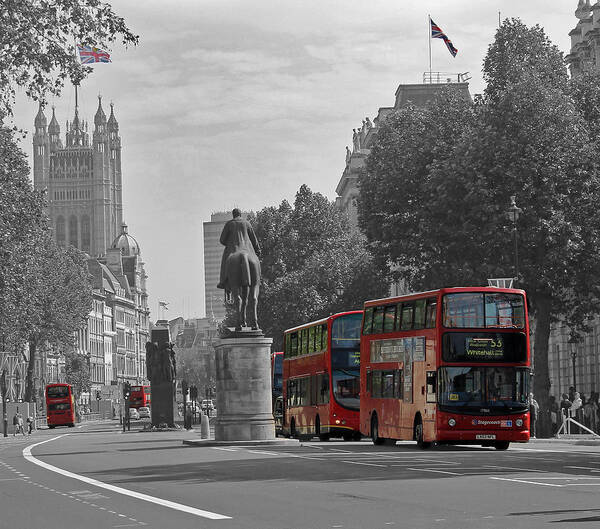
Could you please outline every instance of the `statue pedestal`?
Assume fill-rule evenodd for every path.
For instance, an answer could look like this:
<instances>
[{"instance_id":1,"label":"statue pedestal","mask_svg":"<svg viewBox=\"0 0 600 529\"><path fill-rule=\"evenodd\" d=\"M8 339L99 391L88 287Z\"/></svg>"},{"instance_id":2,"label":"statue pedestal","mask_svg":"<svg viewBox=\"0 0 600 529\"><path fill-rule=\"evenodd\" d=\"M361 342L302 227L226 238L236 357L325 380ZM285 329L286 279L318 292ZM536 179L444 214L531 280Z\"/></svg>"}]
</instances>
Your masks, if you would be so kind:
<instances>
[{"instance_id":1,"label":"statue pedestal","mask_svg":"<svg viewBox=\"0 0 600 529\"><path fill-rule=\"evenodd\" d=\"M151 382L151 421L152 425L158 427L162 424L166 424L169 427L174 427L174 415L176 408L174 386L173 382L168 381L157 384Z\"/></svg>"},{"instance_id":2,"label":"statue pedestal","mask_svg":"<svg viewBox=\"0 0 600 529\"><path fill-rule=\"evenodd\" d=\"M215 441L226 441L275 440L275 431L272 410L271 366L270 354L272 339L258 336L238 336L221 339L216 347L216 367L217 417L215 425Z\"/></svg>"}]
</instances>

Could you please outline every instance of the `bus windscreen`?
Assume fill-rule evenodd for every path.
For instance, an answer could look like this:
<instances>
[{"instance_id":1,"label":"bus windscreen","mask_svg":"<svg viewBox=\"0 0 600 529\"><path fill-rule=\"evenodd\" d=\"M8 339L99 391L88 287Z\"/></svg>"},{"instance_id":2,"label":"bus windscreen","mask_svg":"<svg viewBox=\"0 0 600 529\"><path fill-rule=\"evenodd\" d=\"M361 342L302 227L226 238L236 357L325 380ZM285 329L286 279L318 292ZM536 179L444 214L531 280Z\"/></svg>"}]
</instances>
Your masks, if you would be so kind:
<instances>
[{"instance_id":1,"label":"bus windscreen","mask_svg":"<svg viewBox=\"0 0 600 529\"><path fill-rule=\"evenodd\" d=\"M524 328L525 324L524 316L525 312L524 298L521 294L501 293L474 293L465 292L445 295L443 299L443 326L449 328L455 327L468 328Z\"/></svg>"},{"instance_id":2,"label":"bus windscreen","mask_svg":"<svg viewBox=\"0 0 600 529\"><path fill-rule=\"evenodd\" d=\"M66 386L51 386L47 388L47 398L65 398L69 396L69 388Z\"/></svg>"}]
</instances>

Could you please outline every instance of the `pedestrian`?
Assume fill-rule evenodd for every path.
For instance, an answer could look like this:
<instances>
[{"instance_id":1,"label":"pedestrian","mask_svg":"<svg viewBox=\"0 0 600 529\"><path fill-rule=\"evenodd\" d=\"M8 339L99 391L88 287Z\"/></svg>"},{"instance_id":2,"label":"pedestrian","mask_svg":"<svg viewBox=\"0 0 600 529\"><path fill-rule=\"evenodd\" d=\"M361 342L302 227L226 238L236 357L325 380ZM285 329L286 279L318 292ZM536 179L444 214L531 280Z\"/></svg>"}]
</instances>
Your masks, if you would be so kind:
<instances>
[{"instance_id":1,"label":"pedestrian","mask_svg":"<svg viewBox=\"0 0 600 529\"><path fill-rule=\"evenodd\" d=\"M18 428L18 407L12 419L13 427L13 436L17 436L16 435Z\"/></svg>"},{"instance_id":2,"label":"pedestrian","mask_svg":"<svg viewBox=\"0 0 600 529\"><path fill-rule=\"evenodd\" d=\"M29 416L27 418L28 435L30 435L32 434L33 426L33 417Z\"/></svg>"},{"instance_id":3,"label":"pedestrian","mask_svg":"<svg viewBox=\"0 0 600 529\"><path fill-rule=\"evenodd\" d=\"M23 435L25 436L26 435L24 427L24 423L22 414L17 410L17 423L18 431Z\"/></svg>"},{"instance_id":4,"label":"pedestrian","mask_svg":"<svg viewBox=\"0 0 600 529\"><path fill-rule=\"evenodd\" d=\"M537 402L534 398L533 393L529 393L528 401L529 405L530 415L530 434L531 438L536 438L536 430L535 428L538 417L539 411L539 406Z\"/></svg>"},{"instance_id":5,"label":"pedestrian","mask_svg":"<svg viewBox=\"0 0 600 529\"><path fill-rule=\"evenodd\" d=\"M555 396L550 396L550 414L552 427L551 432L553 436L557 434L558 428L558 423L559 407Z\"/></svg>"}]
</instances>

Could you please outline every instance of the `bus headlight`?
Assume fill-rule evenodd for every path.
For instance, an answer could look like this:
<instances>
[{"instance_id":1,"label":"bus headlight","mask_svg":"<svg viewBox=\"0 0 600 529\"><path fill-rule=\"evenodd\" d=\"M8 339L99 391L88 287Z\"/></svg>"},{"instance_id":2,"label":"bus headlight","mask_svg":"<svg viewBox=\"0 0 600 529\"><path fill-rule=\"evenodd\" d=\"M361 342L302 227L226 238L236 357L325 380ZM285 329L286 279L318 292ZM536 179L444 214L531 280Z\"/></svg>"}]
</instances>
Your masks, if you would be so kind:
<instances>
[{"instance_id":1,"label":"bus headlight","mask_svg":"<svg viewBox=\"0 0 600 529\"><path fill-rule=\"evenodd\" d=\"M456 420L454 418L450 418L448 421L449 426L454 427L456 424Z\"/></svg>"},{"instance_id":2,"label":"bus headlight","mask_svg":"<svg viewBox=\"0 0 600 529\"><path fill-rule=\"evenodd\" d=\"M339 425L340 424L340 420L338 419L337 418L335 422L337 422L335 423Z\"/></svg>"},{"instance_id":3,"label":"bus headlight","mask_svg":"<svg viewBox=\"0 0 600 529\"><path fill-rule=\"evenodd\" d=\"M523 420L521 419L516 419L515 423L517 427L522 427L523 425Z\"/></svg>"}]
</instances>

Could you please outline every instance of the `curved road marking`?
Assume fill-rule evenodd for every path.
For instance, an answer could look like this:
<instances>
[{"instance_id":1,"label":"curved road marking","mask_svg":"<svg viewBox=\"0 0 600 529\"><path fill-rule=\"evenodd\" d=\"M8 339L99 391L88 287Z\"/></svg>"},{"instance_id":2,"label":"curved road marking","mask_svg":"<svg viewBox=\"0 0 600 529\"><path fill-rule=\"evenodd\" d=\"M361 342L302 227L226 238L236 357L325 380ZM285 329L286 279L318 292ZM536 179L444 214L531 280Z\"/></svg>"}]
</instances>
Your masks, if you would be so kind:
<instances>
[{"instance_id":1,"label":"curved road marking","mask_svg":"<svg viewBox=\"0 0 600 529\"><path fill-rule=\"evenodd\" d=\"M26 460L48 470L86 483L101 488L120 494L132 497L140 500L145 501L194 515L214 520L231 519L231 517L199 509L182 504L140 493L102 482L82 475L76 474L44 462L38 459L31 454L31 450L35 447L60 438L70 434L65 434L30 445L23 450L23 455Z\"/></svg>"}]
</instances>

